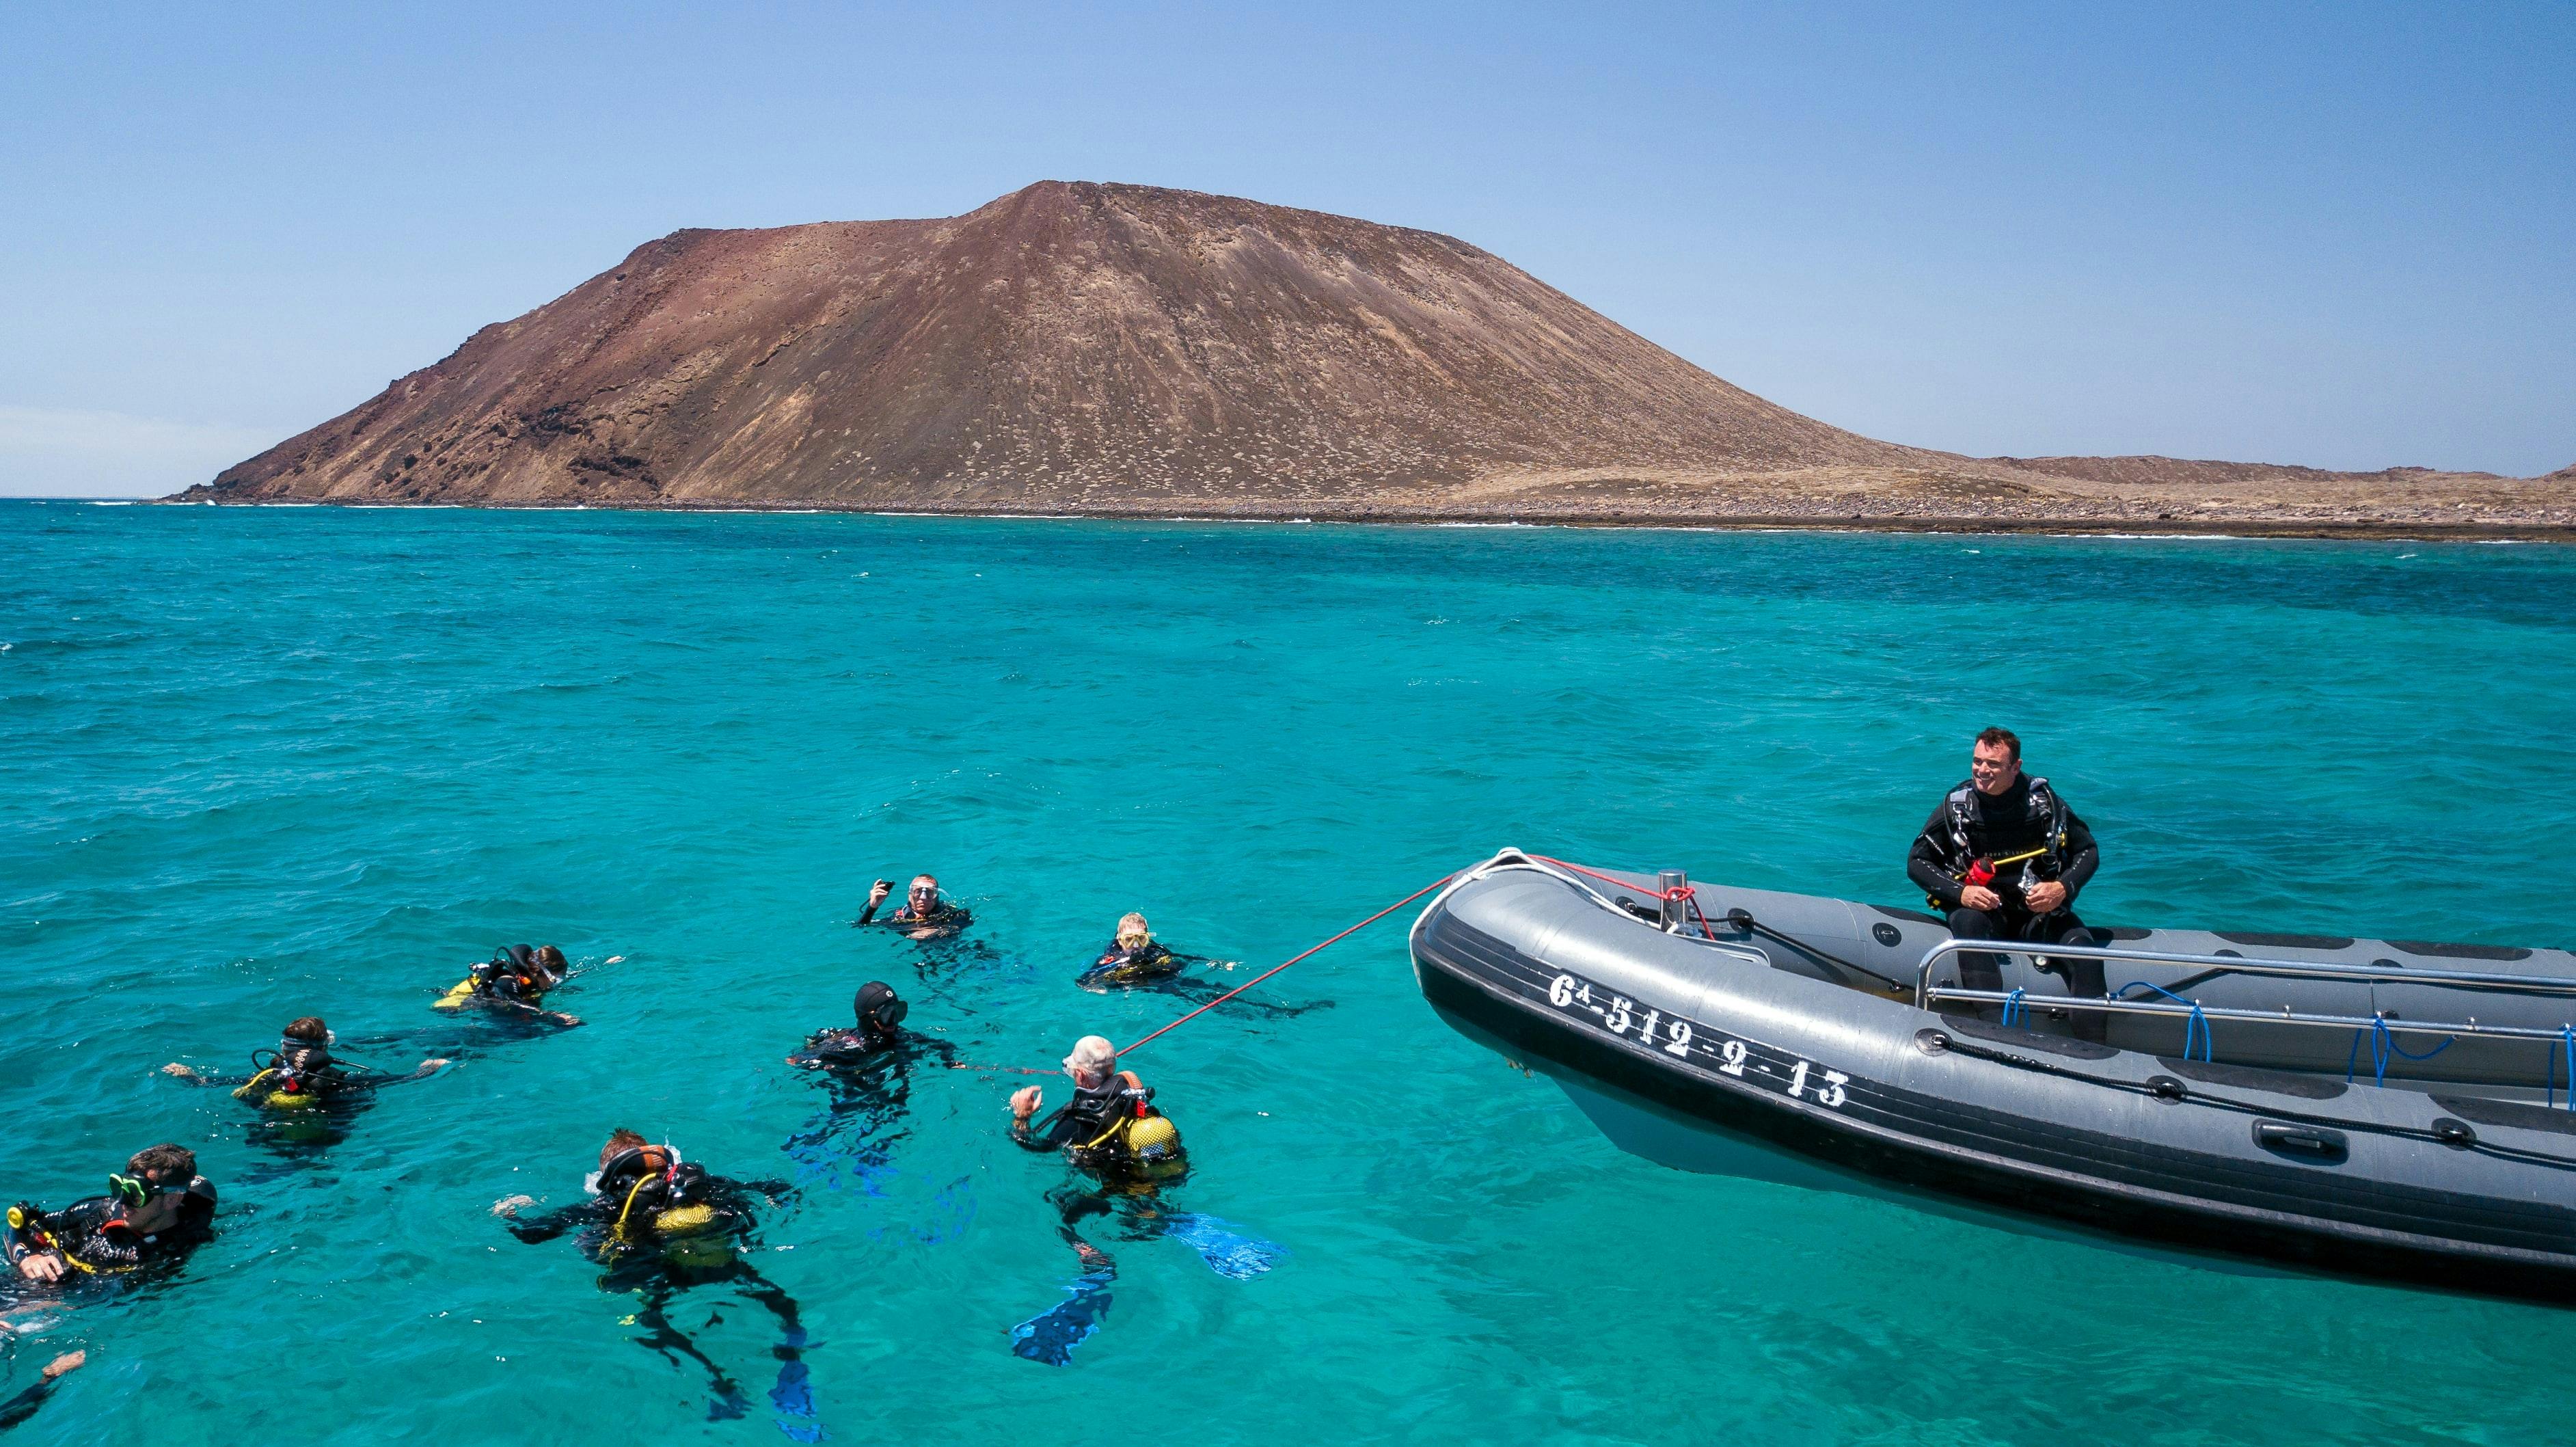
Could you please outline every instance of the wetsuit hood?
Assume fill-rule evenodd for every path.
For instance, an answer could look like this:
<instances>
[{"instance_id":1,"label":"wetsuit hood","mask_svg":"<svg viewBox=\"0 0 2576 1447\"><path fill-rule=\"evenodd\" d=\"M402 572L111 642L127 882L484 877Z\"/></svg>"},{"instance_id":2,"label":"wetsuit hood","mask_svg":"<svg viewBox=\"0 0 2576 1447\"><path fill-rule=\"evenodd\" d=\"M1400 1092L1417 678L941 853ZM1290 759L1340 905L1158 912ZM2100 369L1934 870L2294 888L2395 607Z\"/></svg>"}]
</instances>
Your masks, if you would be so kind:
<instances>
[{"instance_id":1,"label":"wetsuit hood","mask_svg":"<svg viewBox=\"0 0 2576 1447\"><path fill-rule=\"evenodd\" d=\"M908 1013L908 1006L889 985L881 981L870 981L863 985L854 995L854 1014L859 1027L873 1034L891 1034Z\"/></svg>"}]
</instances>

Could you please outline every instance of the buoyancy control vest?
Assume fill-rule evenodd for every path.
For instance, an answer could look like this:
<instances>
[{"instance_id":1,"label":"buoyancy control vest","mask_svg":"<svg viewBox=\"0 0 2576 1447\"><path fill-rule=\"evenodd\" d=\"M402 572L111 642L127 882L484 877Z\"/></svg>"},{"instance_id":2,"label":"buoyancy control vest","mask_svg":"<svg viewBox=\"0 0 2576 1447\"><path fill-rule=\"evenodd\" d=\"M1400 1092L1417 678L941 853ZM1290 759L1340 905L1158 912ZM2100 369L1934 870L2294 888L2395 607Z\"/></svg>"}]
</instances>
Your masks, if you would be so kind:
<instances>
[{"instance_id":1,"label":"buoyancy control vest","mask_svg":"<svg viewBox=\"0 0 2576 1447\"><path fill-rule=\"evenodd\" d=\"M457 1010L473 999L507 1000L533 1004L557 982L536 960L531 946L516 944L497 949L492 959L474 966L466 977L448 990L434 1008Z\"/></svg>"},{"instance_id":2,"label":"buoyancy control vest","mask_svg":"<svg viewBox=\"0 0 2576 1447\"><path fill-rule=\"evenodd\" d=\"M1984 794L1970 779L1953 788L1945 799L1940 832L1925 831L1947 874L1966 882L1981 860L1995 871L1988 886L2016 903L2035 884L2060 877L2070 862L2068 840L2070 811L2042 776L2024 776L2020 809L2005 815L2010 803ZM1936 898L1930 902L1938 909L1944 903Z\"/></svg>"},{"instance_id":3,"label":"buoyancy control vest","mask_svg":"<svg viewBox=\"0 0 2576 1447\"><path fill-rule=\"evenodd\" d=\"M1053 1133L1065 1146L1077 1165L1096 1170L1119 1170L1158 1176L1176 1172L1181 1163L1181 1145L1176 1127L1152 1105L1153 1089L1130 1083L1124 1072L1112 1072L1104 1081L1092 1087L1077 1086L1073 1098L1064 1108Z\"/></svg>"}]
</instances>

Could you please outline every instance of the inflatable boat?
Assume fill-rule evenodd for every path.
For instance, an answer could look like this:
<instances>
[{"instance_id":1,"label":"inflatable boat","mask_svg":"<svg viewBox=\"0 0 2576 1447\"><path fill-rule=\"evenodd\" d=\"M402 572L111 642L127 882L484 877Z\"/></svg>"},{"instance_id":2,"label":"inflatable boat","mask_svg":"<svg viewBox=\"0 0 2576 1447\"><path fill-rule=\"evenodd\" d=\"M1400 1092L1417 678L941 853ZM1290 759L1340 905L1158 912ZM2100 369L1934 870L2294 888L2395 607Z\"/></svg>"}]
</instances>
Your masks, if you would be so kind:
<instances>
[{"instance_id":1,"label":"inflatable boat","mask_svg":"<svg viewBox=\"0 0 2576 1447\"><path fill-rule=\"evenodd\" d=\"M2556 1303L2576 1303L2576 959L2569 951L2265 933L2097 928L2093 945L1978 947L2000 959L2003 989L1965 989L1943 919L1915 910L1581 866L1509 849L1449 881L1415 922L1409 938L1420 990L1447 1022L1517 1065L1546 1073L1621 1148L1674 1167L1881 1195L2010 1226L2108 1237L2152 1249ZM2102 961L2108 994L2078 998L2059 977L2069 957Z\"/></svg>"}]
</instances>

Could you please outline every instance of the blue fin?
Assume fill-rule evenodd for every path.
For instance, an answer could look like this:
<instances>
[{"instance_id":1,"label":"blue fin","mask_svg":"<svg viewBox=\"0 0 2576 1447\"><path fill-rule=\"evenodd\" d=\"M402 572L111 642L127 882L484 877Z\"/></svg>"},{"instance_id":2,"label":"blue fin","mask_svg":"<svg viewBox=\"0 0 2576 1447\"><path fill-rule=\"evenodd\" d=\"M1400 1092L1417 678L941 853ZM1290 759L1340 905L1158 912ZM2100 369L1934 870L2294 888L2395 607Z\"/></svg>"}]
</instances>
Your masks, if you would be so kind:
<instances>
[{"instance_id":1,"label":"blue fin","mask_svg":"<svg viewBox=\"0 0 2576 1447\"><path fill-rule=\"evenodd\" d=\"M1206 1214L1182 1212L1169 1216L1163 1233L1193 1248L1214 1273L1233 1280L1249 1280L1270 1270L1288 1252L1277 1244L1240 1233L1233 1225Z\"/></svg>"},{"instance_id":2,"label":"blue fin","mask_svg":"<svg viewBox=\"0 0 2576 1447\"><path fill-rule=\"evenodd\" d=\"M1084 1273L1067 1290L1067 1299L1047 1311L1010 1328L1014 1355L1049 1365L1070 1365L1072 1348L1097 1331L1113 1300L1108 1286L1115 1277L1106 1270Z\"/></svg>"},{"instance_id":3,"label":"blue fin","mask_svg":"<svg viewBox=\"0 0 2576 1447\"><path fill-rule=\"evenodd\" d=\"M823 1441L826 1435L815 1415L808 1368L797 1353L808 1343L802 1328L789 1330L776 1352L782 1359L776 1381L768 1395L774 1409L780 1414L774 1422L789 1440L809 1443Z\"/></svg>"}]
</instances>

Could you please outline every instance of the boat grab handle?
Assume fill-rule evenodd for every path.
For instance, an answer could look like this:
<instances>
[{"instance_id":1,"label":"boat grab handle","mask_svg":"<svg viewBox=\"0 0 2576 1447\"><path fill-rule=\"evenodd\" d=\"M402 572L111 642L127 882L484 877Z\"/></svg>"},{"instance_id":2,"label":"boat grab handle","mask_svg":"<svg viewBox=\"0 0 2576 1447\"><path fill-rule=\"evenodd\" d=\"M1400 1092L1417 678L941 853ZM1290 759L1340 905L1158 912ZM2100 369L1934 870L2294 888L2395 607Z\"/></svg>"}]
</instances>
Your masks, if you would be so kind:
<instances>
[{"instance_id":1,"label":"boat grab handle","mask_svg":"<svg viewBox=\"0 0 2576 1447\"><path fill-rule=\"evenodd\" d=\"M2379 982L2430 983L2483 986L2506 992L2548 996L2576 996L2576 978L2352 965L2327 965L2266 959L2121 949L2075 944L2037 945L2032 942L1953 938L1938 942L1926 951L1917 972L1915 1002L1918 1008L1928 1008L1931 972L1940 959L1967 951L1989 953L2213 967L2230 974L2366 983Z\"/></svg>"}]
</instances>

